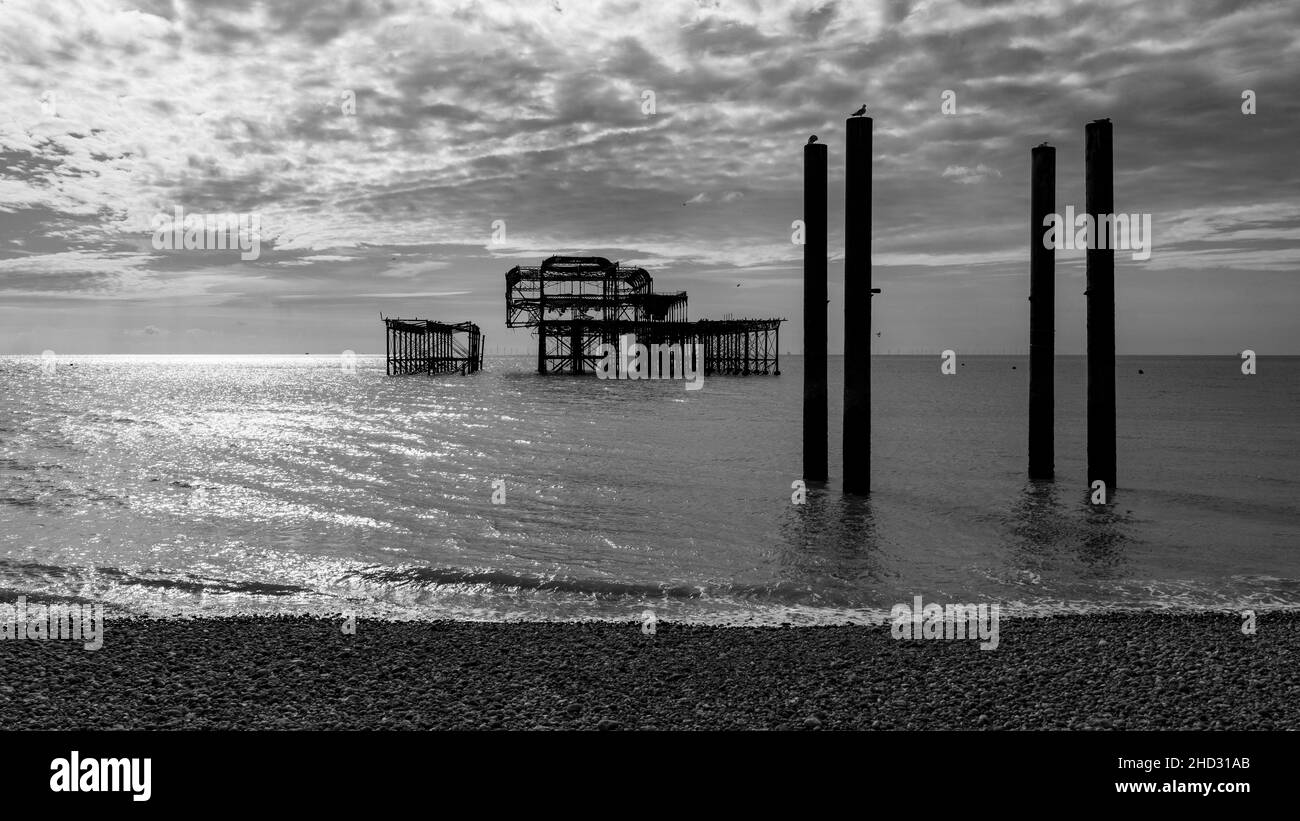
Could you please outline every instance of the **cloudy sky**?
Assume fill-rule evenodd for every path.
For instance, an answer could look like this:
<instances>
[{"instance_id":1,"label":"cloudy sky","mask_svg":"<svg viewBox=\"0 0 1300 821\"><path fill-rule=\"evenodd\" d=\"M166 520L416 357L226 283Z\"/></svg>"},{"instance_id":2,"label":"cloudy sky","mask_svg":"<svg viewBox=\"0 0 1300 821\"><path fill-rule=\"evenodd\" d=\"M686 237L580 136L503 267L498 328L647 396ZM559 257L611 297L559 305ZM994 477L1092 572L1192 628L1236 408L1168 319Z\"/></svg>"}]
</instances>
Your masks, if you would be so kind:
<instances>
[{"instance_id":1,"label":"cloudy sky","mask_svg":"<svg viewBox=\"0 0 1300 821\"><path fill-rule=\"evenodd\" d=\"M1152 215L1155 248L1145 263L1116 254L1120 353L1300 353L1300 6L1292 2L871 2L867 0L511 0L435 2L0 0L0 353L292 353L383 352L381 314L480 323L492 348L530 346L526 332L504 330L504 271L557 253L601 255L650 268L659 290L688 290L691 317L787 316L783 348L801 348L801 247L791 244L791 222L801 216L801 147L814 132L830 149L831 348L838 352L842 331L843 119L862 103L875 118L873 238L877 351L1023 351L1028 345L1028 151L1046 139L1058 147L1058 207L1083 206L1083 127L1088 120L1110 116L1115 126L1115 209ZM177 208L256 215L261 224L260 258L243 261L238 251L156 250L150 218ZM1082 352L1084 336L1083 251L1058 252L1058 351ZM1246 89L1254 91L1257 114L1242 113ZM957 112L940 110L949 89Z\"/></svg>"}]
</instances>

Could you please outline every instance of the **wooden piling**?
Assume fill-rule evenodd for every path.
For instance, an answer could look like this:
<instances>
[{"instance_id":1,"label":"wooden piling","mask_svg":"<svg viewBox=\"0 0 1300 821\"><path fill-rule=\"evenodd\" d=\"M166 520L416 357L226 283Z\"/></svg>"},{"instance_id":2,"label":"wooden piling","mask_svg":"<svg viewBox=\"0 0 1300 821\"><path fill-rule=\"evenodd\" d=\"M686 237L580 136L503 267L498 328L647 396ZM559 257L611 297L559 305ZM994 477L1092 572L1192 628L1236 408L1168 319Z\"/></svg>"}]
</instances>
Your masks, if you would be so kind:
<instances>
[{"instance_id":1,"label":"wooden piling","mask_svg":"<svg viewBox=\"0 0 1300 821\"><path fill-rule=\"evenodd\" d=\"M1030 240L1030 355L1029 418L1028 431L1029 463L1028 472L1031 479L1051 480L1054 475L1054 298L1055 250L1042 244L1047 228L1043 225L1046 218L1055 213L1055 148L1045 143L1031 149Z\"/></svg>"},{"instance_id":2,"label":"wooden piling","mask_svg":"<svg viewBox=\"0 0 1300 821\"><path fill-rule=\"evenodd\" d=\"M1113 236L1109 232L1113 210L1113 170L1112 125L1108 118L1087 123L1085 130L1086 211L1093 221L1093 240L1086 252L1087 306L1087 471L1089 488L1097 480L1104 481L1108 501L1116 486L1115 309Z\"/></svg>"},{"instance_id":3,"label":"wooden piling","mask_svg":"<svg viewBox=\"0 0 1300 821\"><path fill-rule=\"evenodd\" d=\"M872 224L871 197L872 190L871 163L873 119L869 117L852 117L847 120L845 202L844 311L844 395L842 452L843 488L846 493L865 495L870 491L871 411L871 310L872 304L871 235Z\"/></svg>"},{"instance_id":4,"label":"wooden piling","mask_svg":"<svg viewBox=\"0 0 1300 821\"><path fill-rule=\"evenodd\" d=\"M827 425L827 185L827 149L825 144L815 143L804 146L804 343L803 480L808 481L824 481L828 480Z\"/></svg>"}]
</instances>

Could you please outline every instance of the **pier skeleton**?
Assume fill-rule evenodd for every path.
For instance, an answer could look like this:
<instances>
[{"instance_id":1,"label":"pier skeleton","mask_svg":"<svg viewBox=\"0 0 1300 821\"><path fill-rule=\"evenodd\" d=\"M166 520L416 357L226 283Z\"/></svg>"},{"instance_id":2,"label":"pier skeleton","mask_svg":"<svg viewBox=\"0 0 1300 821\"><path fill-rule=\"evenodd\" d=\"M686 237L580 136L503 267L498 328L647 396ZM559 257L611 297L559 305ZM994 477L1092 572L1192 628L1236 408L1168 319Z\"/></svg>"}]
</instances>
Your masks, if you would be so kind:
<instances>
[{"instance_id":1,"label":"pier skeleton","mask_svg":"<svg viewBox=\"0 0 1300 821\"><path fill-rule=\"evenodd\" d=\"M387 375L474 373L482 369L485 337L474 323L466 322L451 324L431 320L384 318L386 329L386 371Z\"/></svg>"},{"instance_id":2,"label":"pier skeleton","mask_svg":"<svg viewBox=\"0 0 1300 821\"><path fill-rule=\"evenodd\" d=\"M516 266L506 273L506 326L536 328L538 336L537 372L541 374L574 374L595 373L603 345L618 347L620 336L635 335L637 344L679 345L684 354L693 357L700 344L704 362L692 362L693 368L707 375L779 374L779 329L784 319L736 319L729 315L720 320L688 321L686 292L655 292L652 276L642 268L622 265L601 257L572 257L552 256L537 266Z\"/></svg>"}]
</instances>

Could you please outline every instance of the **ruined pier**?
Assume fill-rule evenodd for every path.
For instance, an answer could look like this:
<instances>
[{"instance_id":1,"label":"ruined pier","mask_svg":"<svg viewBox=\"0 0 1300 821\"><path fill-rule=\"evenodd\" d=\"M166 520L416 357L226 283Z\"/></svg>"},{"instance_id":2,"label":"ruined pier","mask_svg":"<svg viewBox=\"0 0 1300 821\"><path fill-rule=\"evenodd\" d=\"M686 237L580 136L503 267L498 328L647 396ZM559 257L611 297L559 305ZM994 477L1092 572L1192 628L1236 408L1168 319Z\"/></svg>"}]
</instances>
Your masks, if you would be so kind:
<instances>
[{"instance_id":1,"label":"ruined pier","mask_svg":"<svg viewBox=\"0 0 1300 821\"><path fill-rule=\"evenodd\" d=\"M703 353L703 363L691 361L693 371L702 367L704 375L779 375L779 335L782 319L756 319L688 320L686 292L655 292L653 277L642 268L622 265L601 257L570 257L552 256L537 266L516 266L506 273L506 327L535 329L537 336L536 370L540 374L594 374L607 346L619 347L621 338L632 335L639 344L677 346L694 357L697 344Z\"/></svg>"},{"instance_id":2,"label":"ruined pier","mask_svg":"<svg viewBox=\"0 0 1300 821\"><path fill-rule=\"evenodd\" d=\"M451 324L431 320L384 318L386 329L386 373L390 375L474 373L482 369L485 337L474 323L466 322Z\"/></svg>"}]
</instances>

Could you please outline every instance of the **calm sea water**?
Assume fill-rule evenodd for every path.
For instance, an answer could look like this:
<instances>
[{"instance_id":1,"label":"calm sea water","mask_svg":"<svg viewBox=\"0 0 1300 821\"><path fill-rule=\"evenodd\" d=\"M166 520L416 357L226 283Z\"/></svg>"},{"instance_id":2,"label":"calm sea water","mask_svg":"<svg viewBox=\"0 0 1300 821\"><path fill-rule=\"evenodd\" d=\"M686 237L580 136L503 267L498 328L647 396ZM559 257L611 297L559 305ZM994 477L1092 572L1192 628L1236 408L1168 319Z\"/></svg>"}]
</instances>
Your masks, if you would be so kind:
<instances>
[{"instance_id":1,"label":"calm sea water","mask_svg":"<svg viewBox=\"0 0 1300 821\"><path fill-rule=\"evenodd\" d=\"M1024 480L1028 369L1021 357L965 358L957 376L941 376L938 357L877 357L873 362L873 493L868 502L840 494L838 456L842 359L831 358L832 479L810 489L806 505L791 504L791 483L800 478L801 358L784 357L781 377L715 377L691 393L679 382L618 382L532 375L528 357L489 357L486 372L468 377L384 377L382 358L359 357L351 374L336 357L58 357L49 375L37 357L0 357L0 598L89 599L154 615L278 611L475 619L637 618L647 608L668 619L734 623L871 621L918 594L928 601L997 602L1013 611L1046 612L1118 608L1263 608L1300 606L1300 358L1263 358L1256 376L1244 376L1233 358L1121 358L1118 368L1120 487L1109 510L1090 509L1084 484L1085 360L1061 357L1057 365L1057 482L1035 487ZM497 480L505 502L492 504Z\"/></svg>"}]
</instances>

